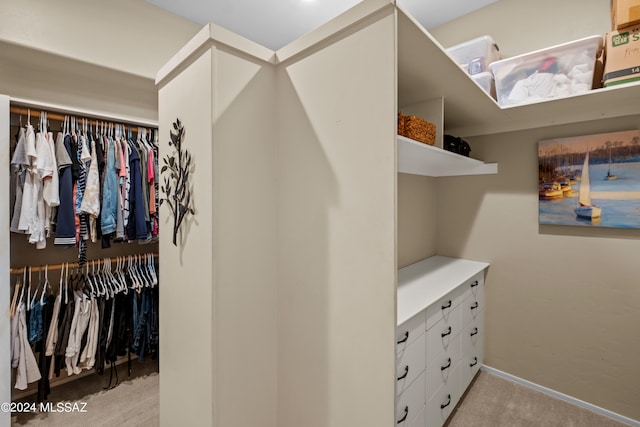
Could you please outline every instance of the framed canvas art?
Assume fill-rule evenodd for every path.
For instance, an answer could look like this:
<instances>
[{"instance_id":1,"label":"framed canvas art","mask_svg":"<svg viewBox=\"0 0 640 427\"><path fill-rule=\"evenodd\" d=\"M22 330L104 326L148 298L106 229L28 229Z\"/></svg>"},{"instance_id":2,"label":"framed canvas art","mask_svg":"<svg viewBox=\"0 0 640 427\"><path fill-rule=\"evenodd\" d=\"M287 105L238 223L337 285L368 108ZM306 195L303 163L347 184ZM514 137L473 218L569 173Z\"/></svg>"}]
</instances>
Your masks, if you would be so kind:
<instances>
[{"instance_id":1,"label":"framed canvas art","mask_svg":"<svg viewBox=\"0 0 640 427\"><path fill-rule=\"evenodd\" d=\"M640 130L624 131L538 141L539 172L539 223L549 225L566 225L623 228L640 228Z\"/></svg>"}]
</instances>

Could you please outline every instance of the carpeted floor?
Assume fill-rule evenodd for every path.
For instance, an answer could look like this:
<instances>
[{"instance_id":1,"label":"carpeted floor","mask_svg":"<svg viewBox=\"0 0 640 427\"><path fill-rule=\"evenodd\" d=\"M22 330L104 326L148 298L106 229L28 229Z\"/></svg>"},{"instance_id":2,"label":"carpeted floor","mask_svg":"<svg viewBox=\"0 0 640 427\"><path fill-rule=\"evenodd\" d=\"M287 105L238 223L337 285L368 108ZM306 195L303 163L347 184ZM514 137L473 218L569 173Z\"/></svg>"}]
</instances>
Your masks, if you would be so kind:
<instances>
[{"instance_id":1,"label":"carpeted floor","mask_svg":"<svg viewBox=\"0 0 640 427\"><path fill-rule=\"evenodd\" d=\"M126 365L120 365L118 369L120 382L116 387L109 390L102 389L108 384L109 377L108 373L104 376L92 375L52 388L49 400L56 409L58 404L63 404L63 410L70 409L74 412L23 413L12 419L12 426L82 427L113 427L152 427L159 426L159 375L157 371L157 361L148 360L143 364L133 362L133 373L131 378L127 378ZM83 409L87 412L78 412Z\"/></svg>"},{"instance_id":2,"label":"carpeted floor","mask_svg":"<svg viewBox=\"0 0 640 427\"><path fill-rule=\"evenodd\" d=\"M531 389L481 370L448 421L447 427L628 427L627 425L545 394Z\"/></svg>"},{"instance_id":3,"label":"carpeted floor","mask_svg":"<svg viewBox=\"0 0 640 427\"><path fill-rule=\"evenodd\" d=\"M481 370L448 421L446 427L628 427L627 425L560 400L486 372ZM87 395L81 394L96 387L87 384L66 386L53 392L58 399L52 399L53 402L86 402L86 413L61 413L21 414L12 422L12 426L83 427L89 426L154 427L159 425L159 374L155 372L143 372L137 377L120 383L116 388ZM86 384L92 380L81 379Z\"/></svg>"}]
</instances>

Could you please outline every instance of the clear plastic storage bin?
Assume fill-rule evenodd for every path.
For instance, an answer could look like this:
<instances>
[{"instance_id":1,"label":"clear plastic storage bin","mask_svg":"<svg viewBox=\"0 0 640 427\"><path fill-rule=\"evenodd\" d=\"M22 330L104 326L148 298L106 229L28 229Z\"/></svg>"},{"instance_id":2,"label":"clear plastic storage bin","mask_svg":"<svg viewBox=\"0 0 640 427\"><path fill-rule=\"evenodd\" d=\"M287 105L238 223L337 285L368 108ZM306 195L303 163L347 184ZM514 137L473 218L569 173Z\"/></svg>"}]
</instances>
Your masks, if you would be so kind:
<instances>
[{"instance_id":1,"label":"clear plastic storage bin","mask_svg":"<svg viewBox=\"0 0 640 427\"><path fill-rule=\"evenodd\" d=\"M494 78L491 72L487 71L481 73L475 74L471 76L484 90L486 92L495 99L496 97Z\"/></svg>"},{"instance_id":2,"label":"clear plastic storage bin","mask_svg":"<svg viewBox=\"0 0 640 427\"><path fill-rule=\"evenodd\" d=\"M473 75L488 71L488 65L493 62L501 59L499 48L491 36L485 35L457 45L450 47L447 51L451 57L467 71L471 75Z\"/></svg>"},{"instance_id":3,"label":"clear plastic storage bin","mask_svg":"<svg viewBox=\"0 0 640 427\"><path fill-rule=\"evenodd\" d=\"M593 77L596 60L600 55L603 47L603 36L596 35L544 49L495 62L489 65L495 79L497 100L500 106L510 106L530 103L583 93L591 90L593 86Z\"/></svg>"}]
</instances>

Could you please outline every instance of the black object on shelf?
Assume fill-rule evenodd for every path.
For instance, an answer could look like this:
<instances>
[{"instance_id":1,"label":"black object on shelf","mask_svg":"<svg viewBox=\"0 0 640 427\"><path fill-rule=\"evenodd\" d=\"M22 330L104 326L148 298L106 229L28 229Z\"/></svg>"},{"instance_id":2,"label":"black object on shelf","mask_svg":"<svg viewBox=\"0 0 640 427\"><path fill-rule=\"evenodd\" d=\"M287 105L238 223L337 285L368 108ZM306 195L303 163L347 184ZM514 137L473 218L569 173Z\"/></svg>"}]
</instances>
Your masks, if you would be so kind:
<instances>
[{"instance_id":1,"label":"black object on shelf","mask_svg":"<svg viewBox=\"0 0 640 427\"><path fill-rule=\"evenodd\" d=\"M471 150L469 145L466 141L461 138L450 135L444 135L443 143L444 149L464 156L468 157Z\"/></svg>"}]
</instances>

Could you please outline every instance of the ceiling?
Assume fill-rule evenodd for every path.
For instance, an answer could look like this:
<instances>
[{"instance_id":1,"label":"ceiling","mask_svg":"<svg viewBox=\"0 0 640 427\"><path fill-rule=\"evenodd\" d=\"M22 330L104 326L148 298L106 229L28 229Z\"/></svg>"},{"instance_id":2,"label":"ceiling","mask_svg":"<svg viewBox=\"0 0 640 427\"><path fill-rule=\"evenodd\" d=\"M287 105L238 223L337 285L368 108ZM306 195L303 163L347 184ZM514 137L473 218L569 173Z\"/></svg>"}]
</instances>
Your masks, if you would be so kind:
<instances>
[{"instance_id":1,"label":"ceiling","mask_svg":"<svg viewBox=\"0 0 640 427\"><path fill-rule=\"evenodd\" d=\"M148 2L175 14L202 25L212 22L273 50L277 50L328 21L357 4L362 0L184 0L178 2L174 0L145 0ZM427 29L435 27L490 4L498 0L397 0L398 3L408 11Z\"/></svg>"}]
</instances>

